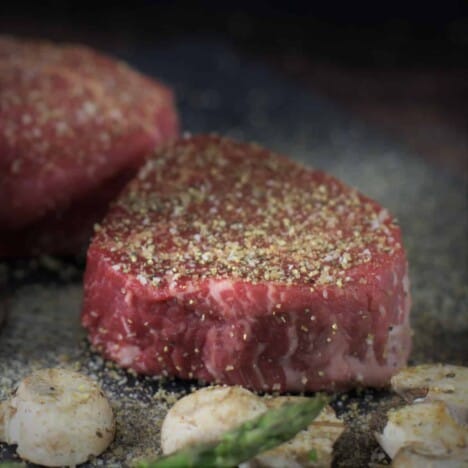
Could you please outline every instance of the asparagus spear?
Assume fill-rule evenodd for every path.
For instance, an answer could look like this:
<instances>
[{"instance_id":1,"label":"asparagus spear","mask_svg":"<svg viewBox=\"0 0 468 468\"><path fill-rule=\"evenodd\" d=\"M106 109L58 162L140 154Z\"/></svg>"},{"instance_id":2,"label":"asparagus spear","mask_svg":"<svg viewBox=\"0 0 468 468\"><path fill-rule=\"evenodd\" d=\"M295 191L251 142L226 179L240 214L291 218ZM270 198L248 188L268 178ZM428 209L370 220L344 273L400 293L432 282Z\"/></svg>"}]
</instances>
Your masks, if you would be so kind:
<instances>
[{"instance_id":1,"label":"asparagus spear","mask_svg":"<svg viewBox=\"0 0 468 468\"><path fill-rule=\"evenodd\" d=\"M290 403L268 411L256 418L246 422L237 428L226 433L222 436L219 442L201 444L183 449L154 461L139 462L136 468L183 468L198 467L217 468L234 467L260 453L271 449L289 440L302 430L306 429L317 416L329 400L323 395L319 394L313 398L296 403Z\"/></svg>"}]
</instances>

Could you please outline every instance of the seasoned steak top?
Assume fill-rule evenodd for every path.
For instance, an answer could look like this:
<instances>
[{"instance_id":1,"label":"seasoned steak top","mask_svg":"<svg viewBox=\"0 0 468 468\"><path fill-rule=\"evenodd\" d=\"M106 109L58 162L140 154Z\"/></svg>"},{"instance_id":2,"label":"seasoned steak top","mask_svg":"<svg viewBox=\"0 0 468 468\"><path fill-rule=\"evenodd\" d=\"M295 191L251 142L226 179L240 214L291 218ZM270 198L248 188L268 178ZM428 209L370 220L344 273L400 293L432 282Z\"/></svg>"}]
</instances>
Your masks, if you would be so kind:
<instances>
[{"instance_id":1,"label":"seasoned steak top","mask_svg":"<svg viewBox=\"0 0 468 468\"><path fill-rule=\"evenodd\" d=\"M62 165L68 160L77 165L100 165L92 157L97 150L105 151L113 138L133 130L146 129L150 132L154 131L154 112L161 104L165 104L169 93L167 89L133 70L124 63L109 58L83 46L69 45L60 46L44 41L24 41L0 35L0 113L3 117L0 130L7 146L15 148L15 158L11 172L16 173L26 169L25 165L43 165L42 171L50 170L50 166L56 163ZM84 132L92 127L95 132Z\"/></svg>"},{"instance_id":2,"label":"seasoned steak top","mask_svg":"<svg viewBox=\"0 0 468 468\"><path fill-rule=\"evenodd\" d=\"M306 168L281 156L272 153L255 144L246 144L211 135L185 138L157 153L141 170L112 208L101 226L97 228L94 247L102 251L115 270L133 274L145 285L150 283L160 287L179 285L204 279L229 277L254 283L263 282L303 285L313 288L323 285L344 286L355 281L366 282L365 270L378 268L404 254L401 243L400 231L393 218L375 202L321 171Z\"/></svg>"},{"instance_id":3,"label":"seasoned steak top","mask_svg":"<svg viewBox=\"0 0 468 468\"><path fill-rule=\"evenodd\" d=\"M105 56L85 47L73 45L58 45L43 41L28 41L0 35L0 197L2 201L0 208L0 221L2 227L17 228L37 219L56 208L61 208L115 174L122 168L141 163L143 150L148 151L166 136L176 133L177 122L171 92L159 83L143 76L123 63Z\"/></svg>"}]
</instances>

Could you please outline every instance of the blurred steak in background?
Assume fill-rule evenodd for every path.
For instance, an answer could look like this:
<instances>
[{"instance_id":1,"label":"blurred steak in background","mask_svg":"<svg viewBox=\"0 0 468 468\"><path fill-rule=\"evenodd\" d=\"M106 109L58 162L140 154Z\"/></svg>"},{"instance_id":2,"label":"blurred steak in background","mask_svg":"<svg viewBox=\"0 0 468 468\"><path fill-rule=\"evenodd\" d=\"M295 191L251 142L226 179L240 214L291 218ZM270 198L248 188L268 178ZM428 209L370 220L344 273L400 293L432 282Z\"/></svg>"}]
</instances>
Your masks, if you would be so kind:
<instances>
[{"instance_id":1,"label":"blurred steak in background","mask_svg":"<svg viewBox=\"0 0 468 468\"><path fill-rule=\"evenodd\" d=\"M75 253L91 233L93 224L99 220L110 200L116 196L124 184L152 150L178 134L178 120L171 91L156 81L140 74L122 62L114 60L85 47L67 44L59 45L44 41L19 39L4 35L0 40L0 200L0 239L5 241L5 245L0 245L0 255L5 256L45 253Z\"/></svg>"}]
</instances>

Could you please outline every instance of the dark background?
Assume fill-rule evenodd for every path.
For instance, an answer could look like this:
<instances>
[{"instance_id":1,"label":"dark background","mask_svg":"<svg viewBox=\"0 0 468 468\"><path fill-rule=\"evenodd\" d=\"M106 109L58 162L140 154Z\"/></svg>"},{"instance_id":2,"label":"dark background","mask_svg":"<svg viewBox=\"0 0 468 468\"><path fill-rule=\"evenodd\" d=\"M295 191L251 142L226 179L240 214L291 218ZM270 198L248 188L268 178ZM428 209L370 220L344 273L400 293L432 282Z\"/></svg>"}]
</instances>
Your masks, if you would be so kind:
<instances>
[{"instance_id":1,"label":"dark background","mask_svg":"<svg viewBox=\"0 0 468 468\"><path fill-rule=\"evenodd\" d=\"M235 2L138 0L123 2L44 1L26 2L20 0L0 2L0 32L82 42L109 51L119 50L130 53L138 48L176 41L194 41L206 39L228 43L240 51L268 64L313 90L338 102L343 107L407 145L418 154L466 177L468 165L468 1L422 2L402 1L363 3L357 2L239 1Z\"/></svg>"},{"instance_id":2,"label":"dark background","mask_svg":"<svg viewBox=\"0 0 468 468\"><path fill-rule=\"evenodd\" d=\"M455 67L468 64L468 28L467 5L465 1L425 2L397 1L368 3L327 1L315 2L281 1L240 1L232 2L200 1L138 0L122 2L90 2L57 0L26 2L20 0L1 2L1 30L32 35L46 35L51 38L77 40L99 45L104 42L134 44L159 41L185 35L217 35L228 40L234 44L255 53L296 54L323 60L329 60L352 66L382 66L386 67L435 65Z\"/></svg>"}]
</instances>

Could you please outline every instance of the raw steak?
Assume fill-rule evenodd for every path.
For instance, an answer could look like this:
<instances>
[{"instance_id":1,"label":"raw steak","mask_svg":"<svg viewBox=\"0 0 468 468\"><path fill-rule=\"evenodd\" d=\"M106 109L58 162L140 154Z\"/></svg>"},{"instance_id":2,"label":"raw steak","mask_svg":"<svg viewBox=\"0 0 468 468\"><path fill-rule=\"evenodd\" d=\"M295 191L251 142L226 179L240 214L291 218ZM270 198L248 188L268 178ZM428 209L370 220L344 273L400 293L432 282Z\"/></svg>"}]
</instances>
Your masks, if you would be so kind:
<instances>
[{"instance_id":1,"label":"raw steak","mask_svg":"<svg viewBox=\"0 0 468 468\"><path fill-rule=\"evenodd\" d=\"M121 172L134 171L155 146L178 134L177 116L171 92L164 86L139 74L123 63L109 58L82 46L66 45L61 46L42 41L29 41L0 36L0 201L0 224L2 232L23 228L55 212L61 213Z\"/></svg>"},{"instance_id":2,"label":"raw steak","mask_svg":"<svg viewBox=\"0 0 468 468\"><path fill-rule=\"evenodd\" d=\"M107 211L110 202L116 198L124 186L131 178L135 171L127 171L115 176L62 210L55 210L23 228L11 230L0 231L0 257L10 257L35 256L46 253L60 255L84 253L87 245L92 236L94 224L103 218Z\"/></svg>"},{"instance_id":3,"label":"raw steak","mask_svg":"<svg viewBox=\"0 0 468 468\"><path fill-rule=\"evenodd\" d=\"M410 303L407 264L399 227L389 213L375 202L323 172L307 168L252 144L240 143L215 136L200 136L180 140L149 160L113 206L94 237L88 252L82 322L89 332L91 343L108 358L139 373L169 376L240 385L257 390L300 391L327 389L343 389L358 385L383 386L406 362L410 349L409 307Z\"/></svg>"}]
</instances>

